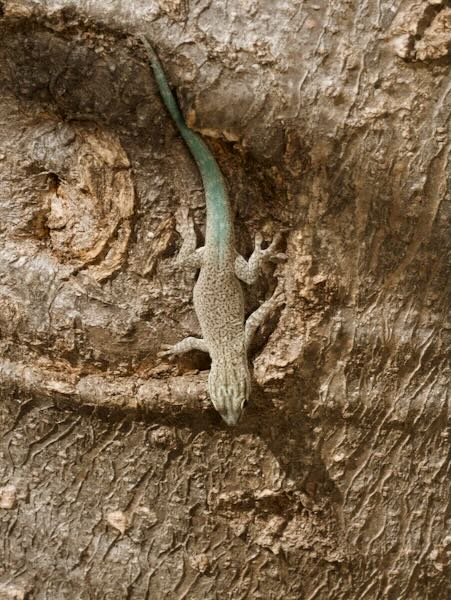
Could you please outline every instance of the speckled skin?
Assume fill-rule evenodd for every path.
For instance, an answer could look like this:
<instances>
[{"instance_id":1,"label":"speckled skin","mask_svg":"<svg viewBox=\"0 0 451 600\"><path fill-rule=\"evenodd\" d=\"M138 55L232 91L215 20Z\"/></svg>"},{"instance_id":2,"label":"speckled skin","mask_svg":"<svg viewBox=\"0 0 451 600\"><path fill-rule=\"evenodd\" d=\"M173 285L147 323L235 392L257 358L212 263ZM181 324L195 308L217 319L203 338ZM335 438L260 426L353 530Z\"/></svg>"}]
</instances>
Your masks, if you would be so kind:
<instances>
[{"instance_id":1,"label":"speckled skin","mask_svg":"<svg viewBox=\"0 0 451 600\"><path fill-rule=\"evenodd\" d=\"M251 392L251 381L248 367L244 320L244 301L241 286L235 273L234 264L236 256L233 245L222 257L207 239L207 243L204 249L199 276L194 288L194 307L201 327L202 335L212 360L208 383L210 396L215 407L229 425L233 425L238 421Z\"/></svg>"},{"instance_id":2,"label":"speckled skin","mask_svg":"<svg viewBox=\"0 0 451 600\"><path fill-rule=\"evenodd\" d=\"M202 332L202 339L190 337L185 339L166 350L163 355L175 355L194 349L202 350L210 354L212 361L208 382L209 393L214 406L228 425L235 425L238 421L251 392L251 379L248 365L247 352L252 336L261 322L280 300L281 295L276 293L244 322L244 297L239 279L252 284L256 279L261 259L273 256L277 237L267 249L261 250L262 237L257 234L255 249L248 262L235 251L232 216L225 183L218 166L208 147L198 135L187 127L165 78L164 72L158 58L146 39L142 37L162 98L198 166L205 189L207 216L205 246L196 250L192 223L185 208L182 212L182 236L184 240L177 262L201 269L194 290L194 306Z\"/></svg>"}]
</instances>

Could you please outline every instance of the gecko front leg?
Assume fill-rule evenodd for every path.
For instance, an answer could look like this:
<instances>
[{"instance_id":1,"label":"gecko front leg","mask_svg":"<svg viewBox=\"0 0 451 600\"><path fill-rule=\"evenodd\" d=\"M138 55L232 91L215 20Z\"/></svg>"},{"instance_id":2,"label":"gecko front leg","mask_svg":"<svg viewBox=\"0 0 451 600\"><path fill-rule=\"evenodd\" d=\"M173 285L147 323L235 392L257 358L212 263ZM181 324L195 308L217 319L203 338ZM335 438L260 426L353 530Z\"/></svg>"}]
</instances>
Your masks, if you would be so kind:
<instances>
[{"instance_id":1,"label":"gecko front leg","mask_svg":"<svg viewBox=\"0 0 451 600\"><path fill-rule=\"evenodd\" d=\"M162 345L163 351L159 353L159 356L172 356L188 352L192 350L199 350L203 352L209 353L209 351L205 341L201 338L196 338L191 336L182 340L174 345Z\"/></svg>"},{"instance_id":2,"label":"gecko front leg","mask_svg":"<svg viewBox=\"0 0 451 600\"><path fill-rule=\"evenodd\" d=\"M234 266L236 275L239 279L248 284L253 284L257 279L260 268L261 262L272 258L276 258L282 260L286 259L286 255L282 253L277 252L276 248L279 243L281 238L281 234L277 234L269 246L265 250L261 247L263 239L261 232L256 234L255 241L255 248L248 262L240 255L236 257ZM266 301L249 316L245 324L245 345L248 350L257 329L268 317L274 310L284 302L284 295L282 290L276 288L271 298Z\"/></svg>"},{"instance_id":3,"label":"gecko front leg","mask_svg":"<svg viewBox=\"0 0 451 600\"><path fill-rule=\"evenodd\" d=\"M285 296L283 290L276 288L272 296L267 300L247 318L245 325L245 344L247 351L249 349L255 334L260 325L280 306L285 303Z\"/></svg>"},{"instance_id":4,"label":"gecko front leg","mask_svg":"<svg viewBox=\"0 0 451 600\"><path fill-rule=\"evenodd\" d=\"M242 281L248 284L253 284L257 279L261 263L264 260L269 260L274 257L277 258L282 259L286 258L284 254L276 252L276 248L280 241L281 235L277 233L270 245L264 249L261 248L263 237L261 233L257 233L255 240L255 244L254 251L247 262L240 254L236 257L234 266L236 276Z\"/></svg>"}]
</instances>

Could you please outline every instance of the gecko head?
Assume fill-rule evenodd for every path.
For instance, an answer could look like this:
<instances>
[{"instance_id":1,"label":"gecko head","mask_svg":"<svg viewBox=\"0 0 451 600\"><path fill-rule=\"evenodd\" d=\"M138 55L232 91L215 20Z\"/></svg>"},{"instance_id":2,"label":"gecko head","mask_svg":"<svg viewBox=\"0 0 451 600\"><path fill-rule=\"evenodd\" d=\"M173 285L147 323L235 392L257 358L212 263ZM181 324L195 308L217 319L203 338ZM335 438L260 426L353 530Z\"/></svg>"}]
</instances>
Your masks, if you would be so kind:
<instances>
[{"instance_id":1,"label":"gecko head","mask_svg":"<svg viewBox=\"0 0 451 600\"><path fill-rule=\"evenodd\" d=\"M215 408L220 414L223 420L230 426L237 424L248 401L251 389L251 382L250 375L247 364L240 366L231 366L220 363L215 363L213 360L211 367L208 381L208 385L210 397Z\"/></svg>"}]
</instances>

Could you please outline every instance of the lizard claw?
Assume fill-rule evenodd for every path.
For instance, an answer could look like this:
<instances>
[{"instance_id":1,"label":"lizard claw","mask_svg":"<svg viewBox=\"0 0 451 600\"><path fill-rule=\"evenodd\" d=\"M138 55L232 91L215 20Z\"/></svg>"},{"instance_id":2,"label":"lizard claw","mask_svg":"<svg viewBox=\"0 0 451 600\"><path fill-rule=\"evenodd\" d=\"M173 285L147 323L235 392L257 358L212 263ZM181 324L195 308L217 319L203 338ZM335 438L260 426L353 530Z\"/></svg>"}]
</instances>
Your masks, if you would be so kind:
<instances>
[{"instance_id":1,"label":"lizard claw","mask_svg":"<svg viewBox=\"0 0 451 600\"><path fill-rule=\"evenodd\" d=\"M277 233L274 237L272 241L267 248L263 249L259 249L262 256L267 260L273 259L277 257L280 260L284 260L287 256L283 253L276 253L276 247L280 242L282 237L280 233Z\"/></svg>"},{"instance_id":2,"label":"lizard claw","mask_svg":"<svg viewBox=\"0 0 451 600\"><path fill-rule=\"evenodd\" d=\"M269 302L270 302L273 308L273 310L277 308L286 304L286 296L285 291L283 287L279 282L274 291Z\"/></svg>"},{"instance_id":3,"label":"lizard claw","mask_svg":"<svg viewBox=\"0 0 451 600\"><path fill-rule=\"evenodd\" d=\"M268 254L272 254L273 253L275 248L280 242L282 238L282 236L279 231L274 237L272 241L266 250Z\"/></svg>"},{"instance_id":4,"label":"lizard claw","mask_svg":"<svg viewBox=\"0 0 451 600\"><path fill-rule=\"evenodd\" d=\"M288 259L288 258L287 254L283 253L277 253L275 254L274 254L270 257L273 262L282 262Z\"/></svg>"},{"instance_id":5,"label":"lizard claw","mask_svg":"<svg viewBox=\"0 0 451 600\"><path fill-rule=\"evenodd\" d=\"M281 232L276 233L276 234L271 242L267 247L263 249L261 248L263 241L263 236L261 232L257 232L255 236L255 250L265 257L269 257L275 253L275 249L280 242L282 238Z\"/></svg>"},{"instance_id":6,"label":"lizard claw","mask_svg":"<svg viewBox=\"0 0 451 600\"><path fill-rule=\"evenodd\" d=\"M192 219L190 216L190 212L188 206L180 206L176 213L176 217L177 229L183 232L192 229L193 223Z\"/></svg>"},{"instance_id":7,"label":"lizard claw","mask_svg":"<svg viewBox=\"0 0 451 600\"><path fill-rule=\"evenodd\" d=\"M177 211L177 212L180 216L181 221L185 221L189 219L189 211L188 207L183 205L182 207L181 205Z\"/></svg>"},{"instance_id":8,"label":"lizard claw","mask_svg":"<svg viewBox=\"0 0 451 600\"><path fill-rule=\"evenodd\" d=\"M174 355L172 350L174 346L167 344L162 344L161 346L162 350L160 350L156 355L160 358L173 358Z\"/></svg>"},{"instance_id":9,"label":"lizard claw","mask_svg":"<svg viewBox=\"0 0 451 600\"><path fill-rule=\"evenodd\" d=\"M286 304L286 298L285 291L282 289L278 290L276 290L274 299L276 306L280 306L284 304Z\"/></svg>"},{"instance_id":10,"label":"lizard claw","mask_svg":"<svg viewBox=\"0 0 451 600\"><path fill-rule=\"evenodd\" d=\"M188 246L184 254L191 254L195 250L196 246L196 239L194 227L194 222L189 209L187 206L180 206L176 212L176 229L180 235L182 239L182 246L188 239Z\"/></svg>"}]
</instances>

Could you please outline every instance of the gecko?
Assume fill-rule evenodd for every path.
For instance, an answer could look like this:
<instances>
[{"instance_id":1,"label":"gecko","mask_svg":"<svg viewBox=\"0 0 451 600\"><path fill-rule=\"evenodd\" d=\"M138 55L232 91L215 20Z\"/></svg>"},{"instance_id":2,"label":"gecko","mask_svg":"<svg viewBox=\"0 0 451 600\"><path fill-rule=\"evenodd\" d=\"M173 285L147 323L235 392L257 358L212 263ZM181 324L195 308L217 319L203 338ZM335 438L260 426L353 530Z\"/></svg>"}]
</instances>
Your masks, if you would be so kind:
<instances>
[{"instance_id":1,"label":"gecko","mask_svg":"<svg viewBox=\"0 0 451 600\"><path fill-rule=\"evenodd\" d=\"M172 357L193 350L198 350L208 353L212 359L208 380L208 392L213 405L227 425L232 426L237 424L249 399L251 391L251 378L248 359L248 352L253 336L260 325L276 307L282 303L283 294L279 289L245 320L244 296L240 281L250 285L256 281L262 260L285 256L275 251L281 236L277 234L267 248L262 249L263 235L257 232L254 250L247 262L237 251L235 245L233 217L225 180L211 151L200 135L187 126L166 78L162 65L155 51L145 36L139 36L147 53L162 100L197 165L203 184L206 202L206 229L204 246L196 249L197 243L193 222L187 209L182 210L182 244L176 261L186 267L200 269L193 291L193 302L203 338L188 337L172 346L165 346L160 355Z\"/></svg>"}]
</instances>

